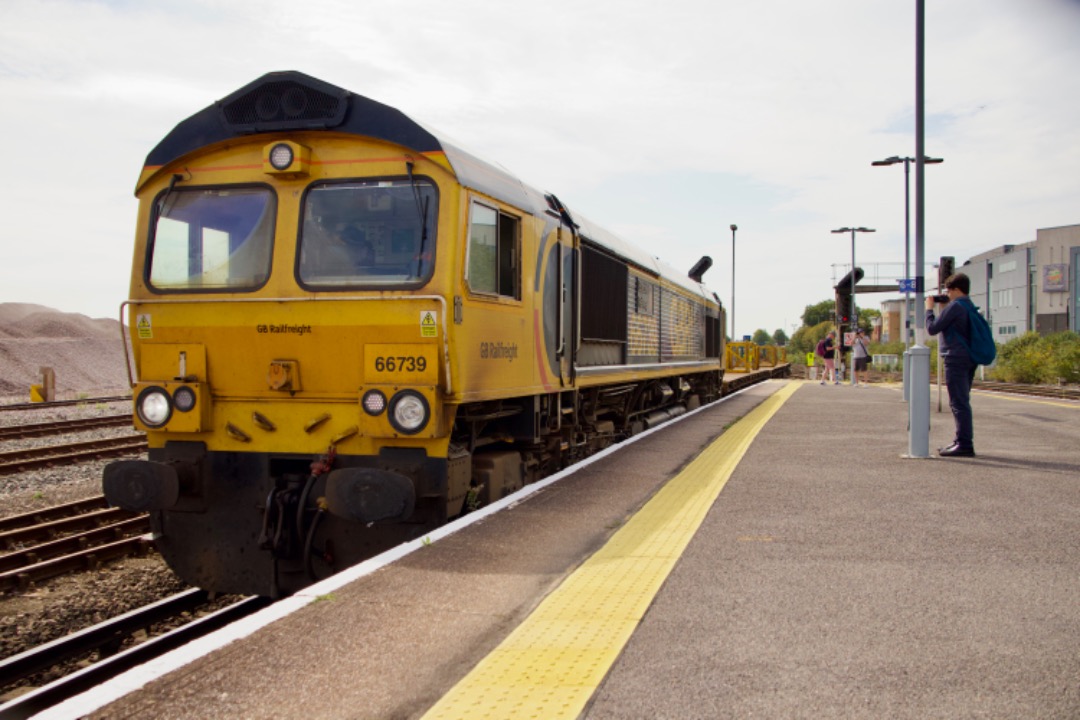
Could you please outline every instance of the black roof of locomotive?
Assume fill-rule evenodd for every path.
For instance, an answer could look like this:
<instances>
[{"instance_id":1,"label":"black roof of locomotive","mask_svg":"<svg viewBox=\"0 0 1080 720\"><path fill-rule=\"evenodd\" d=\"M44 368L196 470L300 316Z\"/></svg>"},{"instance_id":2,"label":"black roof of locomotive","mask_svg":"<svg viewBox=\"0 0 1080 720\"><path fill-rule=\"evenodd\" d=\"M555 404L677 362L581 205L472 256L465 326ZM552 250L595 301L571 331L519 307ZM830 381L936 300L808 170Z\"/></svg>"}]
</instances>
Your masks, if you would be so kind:
<instances>
[{"instance_id":1,"label":"black roof of locomotive","mask_svg":"<svg viewBox=\"0 0 1080 720\"><path fill-rule=\"evenodd\" d=\"M423 152L439 151L443 149L438 138L398 110L296 71L270 72L178 124L147 156L146 166L161 166L203 146L235 137L265 132L307 130L333 130L377 138Z\"/></svg>"},{"instance_id":2,"label":"black roof of locomotive","mask_svg":"<svg viewBox=\"0 0 1080 720\"><path fill-rule=\"evenodd\" d=\"M462 184L540 216L550 209L546 195L500 168L461 148L444 137L440 137L399 110L297 71L280 71L266 74L178 124L148 155L145 164L147 168L161 167L205 146L235 138L278 131L329 130L379 139L422 153L443 152ZM573 221L583 236L593 243L646 269L707 297L705 289L678 271L573 212Z\"/></svg>"}]
</instances>

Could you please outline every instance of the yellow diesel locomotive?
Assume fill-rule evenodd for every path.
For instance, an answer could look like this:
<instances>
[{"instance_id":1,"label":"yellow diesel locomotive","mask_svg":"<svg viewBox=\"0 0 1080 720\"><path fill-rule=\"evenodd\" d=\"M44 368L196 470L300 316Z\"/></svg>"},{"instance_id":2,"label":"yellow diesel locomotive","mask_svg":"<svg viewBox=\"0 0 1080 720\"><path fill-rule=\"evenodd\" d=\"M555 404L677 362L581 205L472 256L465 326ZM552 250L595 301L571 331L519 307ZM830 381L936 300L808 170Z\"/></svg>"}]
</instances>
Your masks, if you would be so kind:
<instances>
[{"instance_id":1,"label":"yellow diesel locomotive","mask_svg":"<svg viewBox=\"0 0 1080 720\"><path fill-rule=\"evenodd\" d=\"M128 322L135 426L148 434L149 459L113 462L104 470L104 492L113 505L150 513L158 549L178 575L193 585L220 592L284 595L504 495L639 431L721 396L724 309L700 281L707 258L689 276L675 271L569 210L556 196L540 192L388 106L297 72L269 73L177 125L149 154L136 189L139 205L130 295L121 312Z\"/></svg>"}]
</instances>

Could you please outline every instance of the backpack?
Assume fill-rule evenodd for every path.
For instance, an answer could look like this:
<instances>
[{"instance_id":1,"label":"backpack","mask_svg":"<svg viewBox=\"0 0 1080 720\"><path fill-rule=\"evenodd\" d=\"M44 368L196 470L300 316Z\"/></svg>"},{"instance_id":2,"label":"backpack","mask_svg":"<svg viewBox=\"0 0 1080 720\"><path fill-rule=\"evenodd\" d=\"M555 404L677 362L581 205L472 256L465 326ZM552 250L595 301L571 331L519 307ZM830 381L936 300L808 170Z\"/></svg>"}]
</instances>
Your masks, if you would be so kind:
<instances>
[{"instance_id":1,"label":"backpack","mask_svg":"<svg viewBox=\"0 0 1080 720\"><path fill-rule=\"evenodd\" d=\"M995 361L997 349L989 325L970 300L964 298L959 301L965 306L968 312L970 332L970 343L957 332L961 343L967 350L973 362L979 365L989 365Z\"/></svg>"},{"instance_id":2,"label":"backpack","mask_svg":"<svg viewBox=\"0 0 1080 720\"><path fill-rule=\"evenodd\" d=\"M825 340L823 339L817 344L815 352L819 357L824 357L825 351L826 353Z\"/></svg>"}]
</instances>

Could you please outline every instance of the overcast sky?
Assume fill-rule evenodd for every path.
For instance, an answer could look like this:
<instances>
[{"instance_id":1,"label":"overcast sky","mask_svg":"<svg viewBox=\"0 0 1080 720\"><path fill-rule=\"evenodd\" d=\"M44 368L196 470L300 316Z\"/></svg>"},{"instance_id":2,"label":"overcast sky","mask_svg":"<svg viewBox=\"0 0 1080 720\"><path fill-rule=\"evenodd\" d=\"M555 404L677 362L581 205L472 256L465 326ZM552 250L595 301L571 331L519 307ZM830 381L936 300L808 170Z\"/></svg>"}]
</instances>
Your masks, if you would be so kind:
<instances>
[{"instance_id":1,"label":"overcast sky","mask_svg":"<svg viewBox=\"0 0 1080 720\"><path fill-rule=\"evenodd\" d=\"M857 265L881 264L895 279L904 257L904 173L902 167L870 167L871 160L914 154L915 0L550 0L541 4L471 0L187 0L181 3L150 0L0 0L0 184L0 301L34 303L114 319L128 293L136 205L133 188L148 151L177 123L270 70L298 70L395 107L539 188L557 194L570 208L670 263L687 269L705 253L716 262L704 279L728 307L732 294L732 223L736 224L735 315L737 335L796 327L805 306L831 298L833 280L849 270L851 237L829 231L850 224L878 230L856 240ZM926 258L955 255L958 262L993 247L1034 240L1038 228L1080 224L1080 0L927 0L926 152L946 162L927 168ZM875 309L887 296L878 295L859 303Z\"/></svg>"}]
</instances>

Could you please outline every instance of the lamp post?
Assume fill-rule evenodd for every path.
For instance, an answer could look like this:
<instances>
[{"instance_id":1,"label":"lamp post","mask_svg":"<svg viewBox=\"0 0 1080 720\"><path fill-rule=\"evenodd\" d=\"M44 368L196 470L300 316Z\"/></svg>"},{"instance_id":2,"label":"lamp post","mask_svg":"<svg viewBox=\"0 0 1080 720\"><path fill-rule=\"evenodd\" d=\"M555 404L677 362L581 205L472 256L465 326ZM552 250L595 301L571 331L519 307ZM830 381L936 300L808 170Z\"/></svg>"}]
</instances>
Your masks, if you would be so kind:
<instances>
[{"instance_id":1,"label":"lamp post","mask_svg":"<svg viewBox=\"0 0 1080 720\"><path fill-rule=\"evenodd\" d=\"M925 141L925 0L916 0L915 113L915 154L916 158L915 205L915 272L916 344L909 349L910 387L908 422L909 437L907 458L929 458L929 434L930 428L929 405L929 349L923 345L925 330L925 314L919 307L923 305L924 285L925 197L924 193Z\"/></svg>"},{"instance_id":2,"label":"lamp post","mask_svg":"<svg viewBox=\"0 0 1080 720\"><path fill-rule=\"evenodd\" d=\"M731 336L732 342L738 342L735 332L735 245L737 226L736 224L731 224L730 229L732 233L732 289L731 312Z\"/></svg>"},{"instance_id":3,"label":"lamp post","mask_svg":"<svg viewBox=\"0 0 1080 720\"><path fill-rule=\"evenodd\" d=\"M915 158L893 156L882 160L872 161L872 166L886 166L903 163L905 175L905 249L904 276L906 281L910 281L910 164L915 162ZM905 296L905 316L904 320L905 338L905 347L910 348L912 335L910 324L912 316L911 293L907 292ZM924 157L924 164L935 164L943 162L941 158Z\"/></svg>"},{"instance_id":4,"label":"lamp post","mask_svg":"<svg viewBox=\"0 0 1080 720\"><path fill-rule=\"evenodd\" d=\"M830 231L835 234L846 233L851 232L851 274L850 272L851 283L852 325L853 331L858 329L858 318L855 299L856 299L855 242L855 235L860 232L865 233L875 232L874 229L863 227L844 227ZM851 385L855 386L855 375L853 365L851 371ZM841 347L843 347L843 343L841 338Z\"/></svg>"}]
</instances>

